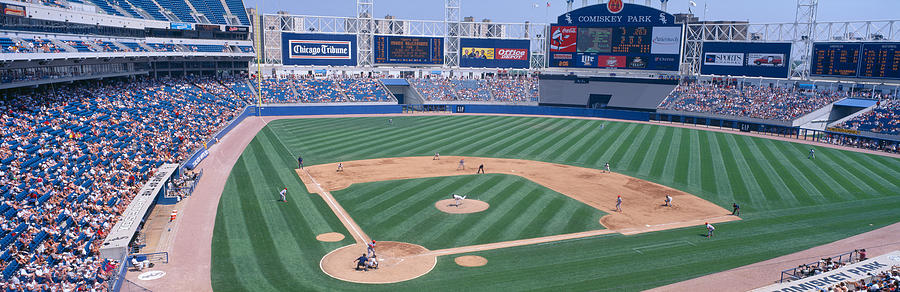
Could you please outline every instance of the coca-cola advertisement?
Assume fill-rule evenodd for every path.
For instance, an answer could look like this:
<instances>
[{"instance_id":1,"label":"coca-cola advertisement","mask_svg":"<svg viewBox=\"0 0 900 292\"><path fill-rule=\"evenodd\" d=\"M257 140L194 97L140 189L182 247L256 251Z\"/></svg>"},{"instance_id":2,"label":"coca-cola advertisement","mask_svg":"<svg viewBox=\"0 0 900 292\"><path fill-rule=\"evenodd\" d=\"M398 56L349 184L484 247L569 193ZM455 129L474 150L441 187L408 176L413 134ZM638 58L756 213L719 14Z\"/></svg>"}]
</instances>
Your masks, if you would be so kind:
<instances>
[{"instance_id":1,"label":"coca-cola advertisement","mask_svg":"<svg viewBox=\"0 0 900 292\"><path fill-rule=\"evenodd\" d=\"M509 68L524 69L530 67L530 40L493 39L460 39L460 67L483 68Z\"/></svg>"},{"instance_id":2,"label":"coca-cola advertisement","mask_svg":"<svg viewBox=\"0 0 900 292\"><path fill-rule=\"evenodd\" d=\"M576 52L577 30L577 26L551 26L550 52Z\"/></svg>"}]
</instances>

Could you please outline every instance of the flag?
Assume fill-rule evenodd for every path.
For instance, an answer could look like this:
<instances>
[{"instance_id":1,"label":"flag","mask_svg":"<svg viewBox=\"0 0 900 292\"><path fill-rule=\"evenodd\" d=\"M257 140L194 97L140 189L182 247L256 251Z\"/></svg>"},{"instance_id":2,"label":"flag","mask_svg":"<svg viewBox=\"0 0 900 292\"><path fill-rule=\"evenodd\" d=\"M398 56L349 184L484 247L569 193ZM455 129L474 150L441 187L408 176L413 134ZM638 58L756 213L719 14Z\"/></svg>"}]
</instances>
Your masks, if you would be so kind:
<instances>
[{"instance_id":1,"label":"flag","mask_svg":"<svg viewBox=\"0 0 900 292\"><path fill-rule=\"evenodd\" d=\"M539 8L539 4L535 3L533 3L533 8Z\"/></svg>"},{"instance_id":2,"label":"flag","mask_svg":"<svg viewBox=\"0 0 900 292\"><path fill-rule=\"evenodd\" d=\"M550 7L551 5L549 1L546 3L546 7Z\"/></svg>"},{"instance_id":3,"label":"flag","mask_svg":"<svg viewBox=\"0 0 900 292\"><path fill-rule=\"evenodd\" d=\"M694 7L698 6L697 5L695 1L689 1L689 4Z\"/></svg>"}]
</instances>

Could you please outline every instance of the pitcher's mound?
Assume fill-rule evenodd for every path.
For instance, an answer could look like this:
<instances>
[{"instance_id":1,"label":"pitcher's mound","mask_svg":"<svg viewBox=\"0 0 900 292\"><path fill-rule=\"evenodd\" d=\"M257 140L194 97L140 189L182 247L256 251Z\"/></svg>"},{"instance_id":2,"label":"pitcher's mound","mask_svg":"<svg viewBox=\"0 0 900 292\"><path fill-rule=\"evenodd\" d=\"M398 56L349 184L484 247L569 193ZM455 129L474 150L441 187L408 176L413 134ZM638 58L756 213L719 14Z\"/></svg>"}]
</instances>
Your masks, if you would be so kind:
<instances>
[{"instance_id":1,"label":"pitcher's mound","mask_svg":"<svg viewBox=\"0 0 900 292\"><path fill-rule=\"evenodd\" d=\"M317 240L325 242L337 242L342 240L346 237L343 234L335 232L331 232L329 233L325 233L317 235L316 238Z\"/></svg>"},{"instance_id":2,"label":"pitcher's mound","mask_svg":"<svg viewBox=\"0 0 900 292\"><path fill-rule=\"evenodd\" d=\"M456 257L454 260L458 265L466 267L473 267L484 266L488 261L484 257L478 256L469 255L465 256Z\"/></svg>"},{"instance_id":3,"label":"pitcher's mound","mask_svg":"<svg viewBox=\"0 0 900 292\"><path fill-rule=\"evenodd\" d=\"M434 267L437 261L436 256L425 254L430 251L421 246L408 243L385 241L379 241L377 244L376 253L379 264L378 269L370 269L366 271L355 269L357 265L354 260L366 253L366 246L362 244L348 245L335 250L323 257L320 263L320 268L328 275L337 279L350 282L370 284L380 284L401 282L417 278L430 272Z\"/></svg>"},{"instance_id":4,"label":"pitcher's mound","mask_svg":"<svg viewBox=\"0 0 900 292\"><path fill-rule=\"evenodd\" d=\"M456 204L456 200L452 199L446 199L438 201L434 206L439 210L446 213L455 214L460 214L475 213L483 211L489 209L489 204L485 202L477 200L471 199L465 199L461 205L457 206Z\"/></svg>"}]
</instances>

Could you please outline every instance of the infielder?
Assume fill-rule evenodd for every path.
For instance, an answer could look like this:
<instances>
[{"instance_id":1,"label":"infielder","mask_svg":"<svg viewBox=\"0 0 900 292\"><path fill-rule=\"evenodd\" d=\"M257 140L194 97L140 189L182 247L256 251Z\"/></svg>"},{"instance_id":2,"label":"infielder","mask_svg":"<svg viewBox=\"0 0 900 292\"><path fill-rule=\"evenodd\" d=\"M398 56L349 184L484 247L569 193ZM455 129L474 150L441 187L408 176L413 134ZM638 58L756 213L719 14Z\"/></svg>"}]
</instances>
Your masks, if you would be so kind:
<instances>
[{"instance_id":1,"label":"infielder","mask_svg":"<svg viewBox=\"0 0 900 292\"><path fill-rule=\"evenodd\" d=\"M715 229L716 228L707 222L705 223L707 231L707 235L706 237L708 238L712 237Z\"/></svg>"},{"instance_id":2,"label":"infielder","mask_svg":"<svg viewBox=\"0 0 900 292\"><path fill-rule=\"evenodd\" d=\"M375 255L376 240L372 240L371 243L367 243L367 254L370 254L370 257L374 257Z\"/></svg>"},{"instance_id":3,"label":"infielder","mask_svg":"<svg viewBox=\"0 0 900 292\"><path fill-rule=\"evenodd\" d=\"M336 172L343 172L343 167L341 162L338 163L340 164L338 164Z\"/></svg>"},{"instance_id":4,"label":"infielder","mask_svg":"<svg viewBox=\"0 0 900 292\"><path fill-rule=\"evenodd\" d=\"M476 173L477 174L481 173L482 174L486 173L484 171L484 164L480 164L480 165Z\"/></svg>"},{"instance_id":5,"label":"infielder","mask_svg":"<svg viewBox=\"0 0 900 292\"><path fill-rule=\"evenodd\" d=\"M459 164L457 170L462 170L460 169L464 170L465 169L464 160L465 159L460 159Z\"/></svg>"},{"instance_id":6,"label":"infielder","mask_svg":"<svg viewBox=\"0 0 900 292\"><path fill-rule=\"evenodd\" d=\"M440 160L440 156L438 152L435 152L433 159L434 160Z\"/></svg>"},{"instance_id":7,"label":"infielder","mask_svg":"<svg viewBox=\"0 0 900 292\"><path fill-rule=\"evenodd\" d=\"M280 191L281 201L286 202L286 188L284 188L284 189Z\"/></svg>"},{"instance_id":8,"label":"infielder","mask_svg":"<svg viewBox=\"0 0 900 292\"><path fill-rule=\"evenodd\" d=\"M672 206L672 197L670 195L666 194L665 199L665 206L670 207Z\"/></svg>"},{"instance_id":9,"label":"infielder","mask_svg":"<svg viewBox=\"0 0 900 292\"><path fill-rule=\"evenodd\" d=\"M298 165L300 169L303 169L303 160L301 156L298 156Z\"/></svg>"},{"instance_id":10,"label":"infielder","mask_svg":"<svg viewBox=\"0 0 900 292\"><path fill-rule=\"evenodd\" d=\"M622 212L621 206L622 202L621 194L617 196L616 205L616 211L618 212Z\"/></svg>"},{"instance_id":11,"label":"infielder","mask_svg":"<svg viewBox=\"0 0 900 292\"><path fill-rule=\"evenodd\" d=\"M451 194L451 196L456 202L456 207L458 208L467 197L467 195L465 196L461 196L457 194Z\"/></svg>"},{"instance_id":12,"label":"infielder","mask_svg":"<svg viewBox=\"0 0 900 292\"><path fill-rule=\"evenodd\" d=\"M606 162L604 166L606 172L609 173L610 171L610 166L608 162Z\"/></svg>"},{"instance_id":13,"label":"infielder","mask_svg":"<svg viewBox=\"0 0 900 292\"><path fill-rule=\"evenodd\" d=\"M732 215L738 216L740 213L740 208L738 204L734 203L733 204L733 210Z\"/></svg>"},{"instance_id":14,"label":"infielder","mask_svg":"<svg viewBox=\"0 0 900 292\"><path fill-rule=\"evenodd\" d=\"M815 159L815 151L812 147L809 152L808 159Z\"/></svg>"}]
</instances>

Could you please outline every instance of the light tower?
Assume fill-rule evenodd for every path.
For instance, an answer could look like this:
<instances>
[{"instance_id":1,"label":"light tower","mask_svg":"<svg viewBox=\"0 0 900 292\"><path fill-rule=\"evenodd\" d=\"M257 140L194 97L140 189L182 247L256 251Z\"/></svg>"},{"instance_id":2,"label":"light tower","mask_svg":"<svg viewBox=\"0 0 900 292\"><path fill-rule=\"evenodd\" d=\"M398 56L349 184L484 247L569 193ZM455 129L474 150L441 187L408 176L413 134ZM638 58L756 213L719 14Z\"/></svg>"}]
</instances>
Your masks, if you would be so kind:
<instances>
[{"instance_id":1,"label":"light tower","mask_svg":"<svg viewBox=\"0 0 900 292\"><path fill-rule=\"evenodd\" d=\"M815 28L817 16L817 10L818 0L797 0L797 4L795 20L795 27L793 39L793 55L801 62L791 70L791 77L795 77L807 80L809 77L811 52L815 36Z\"/></svg>"},{"instance_id":2,"label":"light tower","mask_svg":"<svg viewBox=\"0 0 900 292\"><path fill-rule=\"evenodd\" d=\"M358 66L371 69L373 62L372 45L374 32L373 9L373 0L357 0L357 14L356 16L358 21L357 34L358 58Z\"/></svg>"},{"instance_id":3,"label":"light tower","mask_svg":"<svg viewBox=\"0 0 900 292\"><path fill-rule=\"evenodd\" d=\"M444 65L447 67L454 68L459 66L460 34L461 23L460 22L460 0L445 0L445 7L444 20L446 35L444 49Z\"/></svg>"}]
</instances>

